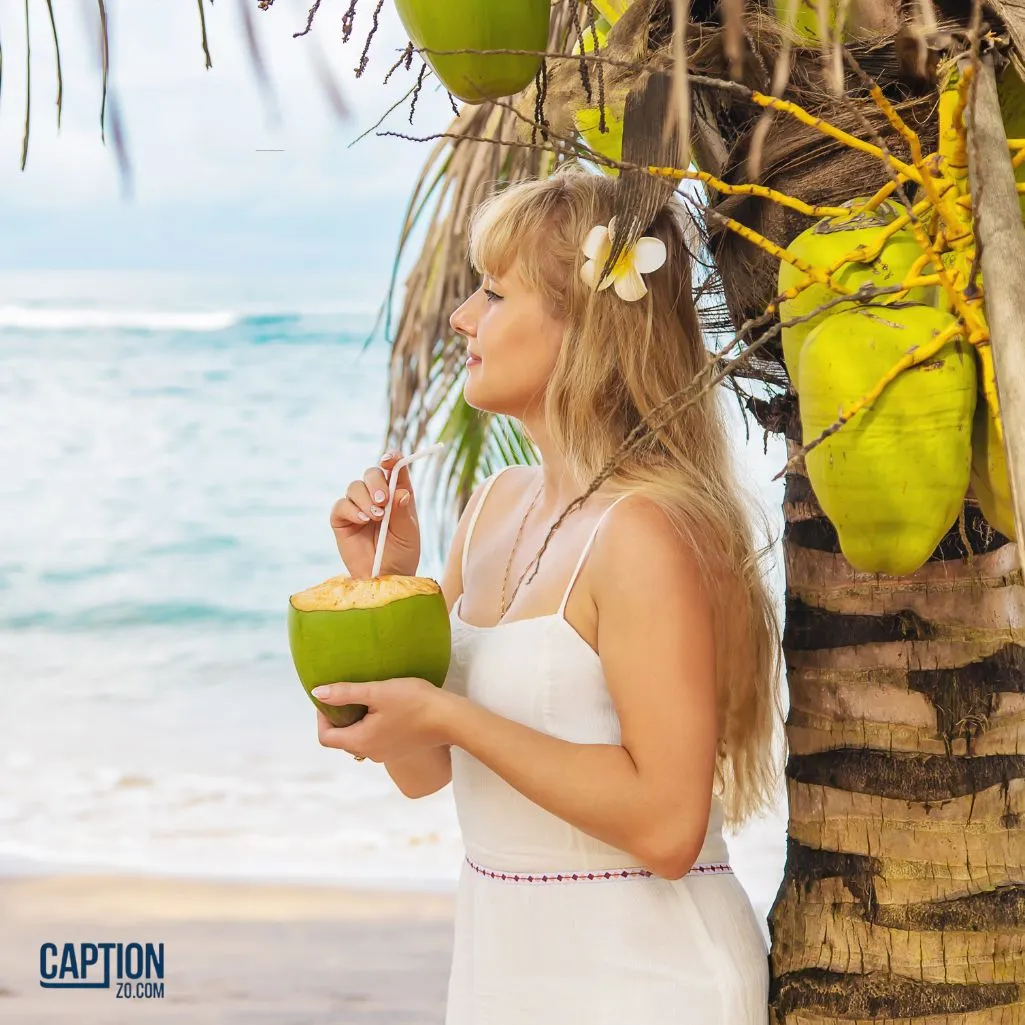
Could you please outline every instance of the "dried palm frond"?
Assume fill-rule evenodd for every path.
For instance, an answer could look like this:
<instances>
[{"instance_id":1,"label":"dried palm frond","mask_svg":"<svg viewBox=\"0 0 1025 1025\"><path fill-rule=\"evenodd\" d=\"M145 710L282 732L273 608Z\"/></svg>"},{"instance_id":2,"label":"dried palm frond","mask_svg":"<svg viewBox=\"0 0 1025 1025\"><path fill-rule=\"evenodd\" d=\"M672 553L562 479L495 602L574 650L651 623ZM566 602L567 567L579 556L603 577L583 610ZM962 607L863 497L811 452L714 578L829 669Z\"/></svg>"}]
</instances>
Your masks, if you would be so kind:
<instances>
[{"instance_id":1,"label":"dried palm frond","mask_svg":"<svg viewBox=\"0 0 1025 1025\"><path fill-rule=\"evenodd\" d=\"M716 8L702 0L691 0L686 33L674 33L672 15L680 0L634 0L597 53L581 49L568 59L550 59L537 91L526 90L511 103L491 104L461 116L433 154L424 177L439 189L426 245L408 283L406 303L396 342L390 430L419 439L460 378L461 350L442 319L475 284L465 263L465 229L470 207L500 182L545 172L557 158L543 156L525 142L539 133L553 145L576 135L575 114L587 106L624 112L629 102L635 117L625 119L621 173L638 164L682 165L684 157L663 128L679 114L679 71L675 93L671 76L679 60L685 61L691 135L688 144L698 163L731 185L748 182L752 164L759 166L759 183L815 206L837 202L837 183L842 181L844 198L873 193L889 176L879 158L852 149L783 114L770 112L750 98L750 91L775 92L854 136L879 138L897 157L907 157L907 145L868 99L861 81L847 73L836 96L836 62L823 62L820 45L798 40L778 23L770 7L749 2L744 11L742 47L730 44ZM785 247L812 219L762 196L707 194L687 187L702 229L707 272L698 305L704 329L717 338L758 317L776 293L777 259L720 225L724 215ZM894 34L877 31L875 36L847 46L929 151L936 148L935 83L909 78ZM787 415L772 395L788 386L775 337L766 337L755 351L725 367L739 396L780 423ZM621 208L635 233L643 232L665 186L638 172L633 193L625 177ZM568 55L580 13L566 3L561 6L561 35L549 50ZM484 462L494 418L488 417L460 458ZM446 424L461 423L477 415L458 408L459 396ZM451 470L467 489L475 474ZM410 212L425 191L421 184ZM745 391L744 379L758 383Z\"/></svg>"},{"instance_id":2,"label":"dried palm frond","mask_svg":"<svg viewBox=\"0 0 1025 1025\"><path fill-rule=\"evenodd\" d=\"M722 178L731 183L749 181L751 146L759 145L760 184L815 205L836 200L838 181L848 197L871 194L888 180L888 173L880 160L852 149L787 116L734 100L719 119L719 127L732 146ZM778 261L732 232L721 229L715 215L728 216L784 247L813 220L769 200L753 196L708 197L707 242L722 282L725 302L734 325L758 314L776 293ZM841 96L831 94L825 80L831 73L808 46L796 46L773 17L750 11L747 16L749 46L757 44L761 61L749 61L753 87L759 87L758 64L775 67L782 53L790 52L785 95L811 113L856 136L877 133L896 156L908 157L907 145L866 96L860 83L850 75ZM935 92L918 93L902 74L900 55L891 36L847 47L858 63L870 73L929 150L936 146ZM710 34L688 57L694 72L722 77L728 64L722 40Z\"/></svg>"},{"instance_id":3,"label":"dried palm frond","mask_svg":"<svg viewBox=\"0 0 1025 1025\"><path fill-rule=\"evenodd\" d=\"M432 492L454 501L461 510L479 478L509 461L536 462L538 457L527 439L505 418L479 412L466 404L461 393L464 370L465 344L450 328L449 315L480 283L468 261L468 232L471 212L487 196L509 182L548 175L557 163L555 155L538 146L524 145L523 130L533 124L543 97L533 85L510 101L465 106L431 150L408 205L396 257L396 270L417 228L428 218L425 236L405 283L402 306L392 342L387 443L408 450L419 446L430 431L436 434L435 417L444 416L440 438L458 441L439 471L447 476ZM574 43L574 4L564 3L553 14L548 49L568 54ZM394 276L384 307L389 309L398 283ZM439 517L440 523L451 520L450 513Z\"/></svg>"},{"instance_id":4,"label":"dried palm frond","mask_svg":"<svg viewBox=\"0 0 1025 1025\"><path fill-rule=\"evenodd\" d=\"M627 94L636 83L638 72L668 70L672 67L670 56L659 53L663 36L656 31L661 0L635 0L609 32L607 41L595 59L587 64L592 69L586 82L572 61L555 61L549 71L546 107L546 115L553 130L565 136L574 132L574 112L584 108L607 107L617 112L622 112Z\"/></svg>"},{"instance_id":5,"label":"dried palm frond","mask_svg":"<svg viewBox=\"0 0 1025 1025\"><path fill-rule=\"evenodd\" d=\"M679 167L683 158L683 152L675 117L667 124L673 105L671 101L673 89L671 76L665 72L654 72L644 76L627 94L624 110L622 157L625 163L644 166ZM670 179L659 178L640 170L622 171L616 190L615 207L616 229L604 272L610 271L624 249L642 236L659 210L675 190L675 183Z\"/></svg>"},{"instance_id":6,"label":"dried palm frond","mask_svg":"<svg viewBox=\"0 0 1025 1025\"><path fill-rule=\"evenodd\" d=\"M819 45L797 39L778 22L770 5L747 4L739 54L715 11L699 2L690 3L691 18L683 41L671 31L674 0L636 0L611 30L605 48L605 100L617 110L623 110L632 86L638 98L648 81L661 82L660 75L671 75L682 58L687 74L691 127L690 149L698 164L731 184L747 182L753 165L759 169L758 183L815 204L835 199L838 180L854 195L872 192L888 178L883 164L783 115L765 110L737 92L714 87L730 80L765 93L786 91L787 98L857 136L865 133L867 124L901 157L907 148L855 83L845 81L846 93L838 97L829 90L836 62L822 63ZM715 213L726 215L784 246L811 221L768 200L750 196L721 197L713 193L704 199L704 210L698 216L722 292L719 303L707 299L701 306L703 324L709 333L721 333L755 316L775 294L777 263L772 257L731 232L723 232ZM880 10L871 19L872 34L849 47L930 149L935 145L935 91L907 81L892 35L882 29L892 21ZM588 103L583 82L569 61L554 66L549 78L547 115L553 130L573 133L573 113ZM780 378L768 366L778 353L776 346L746 372L764 371L766 382ZM651 151L654 132L639 133L646 139L633 160L624 152L626 163L644 163L644 147ZM662 98L664 117L671 119L680 99ZM624 151L628 148L630 117L624 123ZM680 166L680 160L658 160L658 164ZM638 204L624 196L625 206Z\"/></svg>"}]
</instances>

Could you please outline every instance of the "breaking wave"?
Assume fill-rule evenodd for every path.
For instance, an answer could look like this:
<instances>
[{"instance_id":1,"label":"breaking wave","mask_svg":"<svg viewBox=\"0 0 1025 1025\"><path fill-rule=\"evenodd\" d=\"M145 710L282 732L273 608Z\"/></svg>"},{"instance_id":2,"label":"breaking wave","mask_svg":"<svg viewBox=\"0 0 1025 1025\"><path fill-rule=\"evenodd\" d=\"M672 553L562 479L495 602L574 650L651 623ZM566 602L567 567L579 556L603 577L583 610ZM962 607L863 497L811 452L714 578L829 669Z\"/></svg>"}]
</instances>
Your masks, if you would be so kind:
<instances>
[{"instance_id":1,"label":"breaking wave","mask_svg":"<svg viewBox=\"0 0 1025 1025\"><path fill-rule=\"evenodd\" d=\"M111 330L215 332L228 329L238 324L243 318L236 312L227 310L184 312L180 311L115 309L80 307L38 307L9 305L0 307L0 329L56 331Z\"/></svg>"}]
</instances>

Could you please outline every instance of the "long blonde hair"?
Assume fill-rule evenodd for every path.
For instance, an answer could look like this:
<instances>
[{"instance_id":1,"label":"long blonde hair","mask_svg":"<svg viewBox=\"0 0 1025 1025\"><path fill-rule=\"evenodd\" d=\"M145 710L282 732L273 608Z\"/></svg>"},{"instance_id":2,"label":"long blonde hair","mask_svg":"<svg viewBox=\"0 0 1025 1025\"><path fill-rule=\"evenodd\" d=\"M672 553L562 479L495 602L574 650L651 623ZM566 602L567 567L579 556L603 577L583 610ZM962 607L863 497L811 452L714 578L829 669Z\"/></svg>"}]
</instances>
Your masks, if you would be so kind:
<instances>
[{"instance_id":1,"label":"long blonde hair","mask_svg":"<svg viewBox=\"0 0 1025 1025\"><path fill-rule=\"evenodd\" d=\"M568 325L553 373L545 385L544 414L547 431L582 489L597 476L642 417L693 380L709 362L692 297L691 264L683 204L675 197L663 207L645 233L662 238L668 252L664 267L645 276L648 294L635 303L621 300L610 287L596 294L580 281L581 243L592 225L607 224L614 211L615 181L567 163L548 179L520 181L489 197L475 212L470 229L470 259L477 270L501 276L515 260L520 275ZM712 389L672 418L629 454L609 478L613 491L645 493L664 510L697 560L714 611L718 734L715 782L727 824L733 828L774 802L779 774L775 740L782 717L780 698L780 629L761 565L748 511L759 507L738 481L720 398Z\"/></svg>"}]
</instances>

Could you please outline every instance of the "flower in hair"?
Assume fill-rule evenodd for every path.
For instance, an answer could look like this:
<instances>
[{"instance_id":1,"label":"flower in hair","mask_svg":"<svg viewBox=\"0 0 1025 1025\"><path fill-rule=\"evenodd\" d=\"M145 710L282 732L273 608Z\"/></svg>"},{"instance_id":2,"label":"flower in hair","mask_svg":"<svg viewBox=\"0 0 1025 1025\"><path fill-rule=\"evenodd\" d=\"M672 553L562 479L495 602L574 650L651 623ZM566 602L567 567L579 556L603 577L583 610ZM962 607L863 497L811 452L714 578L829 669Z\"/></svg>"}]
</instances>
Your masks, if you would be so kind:
<instances>
[{"instance_id":1,"label":"flower in hair","mask_svg":"<svg viewBox=\"0 0 1025 1025\"><path fill-rule=\"evenodd\" d=\"M602 280L598 280L611 252L616 218L612 217L607 226L599 224L590 229L582 244L582 250L587 259L580 271L582 281L594 290L600 291L612 284L619 298L628 301L638 301L648 292L641 275L655 271L666 262L666 248L661 239L646 235L624 249L609 272Z\"/></svg>"}]
</instances>

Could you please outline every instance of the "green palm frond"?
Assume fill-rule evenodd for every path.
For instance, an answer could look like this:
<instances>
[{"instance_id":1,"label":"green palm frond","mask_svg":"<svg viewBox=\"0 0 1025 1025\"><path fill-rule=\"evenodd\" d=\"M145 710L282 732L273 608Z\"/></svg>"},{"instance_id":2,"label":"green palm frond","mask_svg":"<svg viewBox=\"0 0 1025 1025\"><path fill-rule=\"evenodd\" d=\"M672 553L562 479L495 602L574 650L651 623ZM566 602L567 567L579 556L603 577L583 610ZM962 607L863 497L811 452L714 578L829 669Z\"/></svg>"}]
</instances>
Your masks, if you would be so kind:
<instances>
[{"instance_id":1,"label":"green palm frond","mask_svg":"<svg viewBox=\"0 0 1025 1025\"><path fill-rule=\"evenodd\" d=\"M433 499L437 521L441 526L440 534L436 539L439 555L448 549L457 519L452 514L452 507L462 511L481 477L485 478L504 466L516 464L537 465L540 461L537 451L515 422L508 417L481 412L468 404L461 394L463 376L459 374L453 377L446 411L433 419L441 419L434 440L445 442L449 447L433 478L427 481L427 490Z\"/></svg>"}]
</instances>

